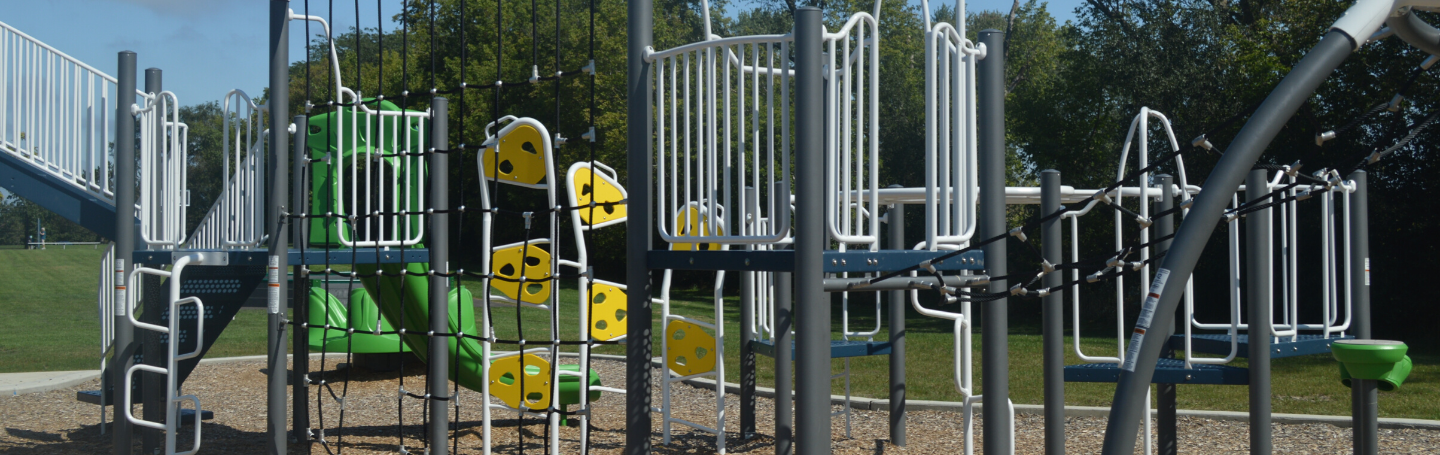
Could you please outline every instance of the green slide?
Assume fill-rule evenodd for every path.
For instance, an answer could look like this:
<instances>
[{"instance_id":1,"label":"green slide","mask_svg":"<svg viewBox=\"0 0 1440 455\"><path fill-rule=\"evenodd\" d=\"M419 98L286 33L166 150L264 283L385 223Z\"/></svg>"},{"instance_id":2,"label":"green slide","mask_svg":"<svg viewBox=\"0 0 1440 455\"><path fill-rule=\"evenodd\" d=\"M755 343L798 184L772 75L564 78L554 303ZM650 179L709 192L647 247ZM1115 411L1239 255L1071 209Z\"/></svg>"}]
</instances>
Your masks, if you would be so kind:
<instances>
[{"instance_id":1,"label":"green slide","mask_svg":"<svg viewBox=\"0 0 1440 455\"><path fill-rule=\"evenodd\" d=\"M408 345L401 343L397 334L374 335L377 323L381 332L394 332L393 328L380 314L376 305L363 287L352 289L349 307L325 289L323 281L314 280L309 292L309 347L314 352L376 354L410 352ZM340 330L316 328L327 324ZM354 328L355 334L349 334L345 329Z\"/></svg>"},{"instance_id":2,"label":"green slide","mask_svg":"<svg viewBox=\"0 0 1440 455\"><path fill-rule=\"evenodd\" d=\"M356 271L362 274L371 274L383 270L387 276L363 278L362 283L371 294L379 297L381 311L385 319L396 325L403 319L406 330L422 333L429 330L428 291L428 277L411 275L395 276L402 272L402 264L357 264ZM481 364L484 357L482 344L477 340L452 338L448 339L451 356L450 379L467 388L479 391L484 380ZM464 334L479 335L474 325L480 316L474 313L472 294L464 288L450 291L449 300L450 322L447 330L453 333L460 329L459 322L465 321ZM562 375L560 405L579 404L579 377ZM428 361L428 336L407 334L404 339L410 350L423 360ZM404 264L404 270L413 273L426 273L430 267L424 263ZM592 370L589 378L592 386L600 385L599 375ZM577 365L560 365L561 371L578 371ZM599 390L590 390L591 402L602 396ZM501 382L508 385L513 379L501 377ZM539 370L531 365L527 370L533 374Z\"/></svg>"}]
</instances>

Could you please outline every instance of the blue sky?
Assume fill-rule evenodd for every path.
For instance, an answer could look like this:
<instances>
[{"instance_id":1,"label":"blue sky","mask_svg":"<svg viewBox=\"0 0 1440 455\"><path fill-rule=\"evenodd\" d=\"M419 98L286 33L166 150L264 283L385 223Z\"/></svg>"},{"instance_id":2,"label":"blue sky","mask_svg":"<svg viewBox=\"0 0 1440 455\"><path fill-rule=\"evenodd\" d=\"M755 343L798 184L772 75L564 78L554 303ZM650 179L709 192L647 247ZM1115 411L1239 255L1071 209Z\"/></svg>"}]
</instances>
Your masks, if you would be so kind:
<instances>
[{"instance_id":1,"label":"blue sky","mask_svg":"<svg viewBox=\"0 0 1440 455\"><path fill-rule=\"evenodd\" d=\"M186 105L219 99L229 90L239 88L256 97L267 81L268 0L5 0L4 8L0 10L0 20L88 64L113 75L118 51L127 50L137 51L139 69L157 67L163 70L165 88L176 93L181 103ZM334 21L339 31L355 25L354 1L337 1ZM1073 11L1084 0L1049 0L1049 11L1060 23L1073 18ZM966 5L970 11L993 10L1008 11L1014 0L969 0ZM361 6L362 27L375 27L378 21L375 0L363 0ZM312 10L321 15L329 0L310 0ZM292 33L292 54L299 55L301 33ZM304 1L292 0L292 9L303 10ZM390 28L388 21L394 11L381 11ZM947 0L937 0L930 5L933 9ZM291 28L298 29L304 25L295 21ZM399 4L392 0L386 6Z\"/></svg>"}]
</instances>

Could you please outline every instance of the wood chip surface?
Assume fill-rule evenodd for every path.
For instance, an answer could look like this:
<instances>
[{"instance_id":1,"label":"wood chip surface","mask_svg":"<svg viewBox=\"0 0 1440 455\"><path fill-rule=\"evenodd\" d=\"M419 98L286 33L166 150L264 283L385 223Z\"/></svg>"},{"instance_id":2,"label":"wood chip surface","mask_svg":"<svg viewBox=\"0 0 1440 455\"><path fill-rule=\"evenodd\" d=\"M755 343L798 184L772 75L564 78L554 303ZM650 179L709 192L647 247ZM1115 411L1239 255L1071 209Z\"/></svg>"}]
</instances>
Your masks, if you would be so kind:
<instances>
[{"instance_id":1,"label":"wood chip surface","mask_svg":"<svg viewBox=\"0 0 1440 455\"><path fill-rule=\"evenodd\" d=\"M336 367L345 359L341 356L325 360L324 386L310 386L311 428L323 433L324 443L290 443L289 453L399 453L402 445L409 453L424 453L424 400L400 396L402 390L424 394L424 365L411 359L403 371L381 372ZM76 391L99 389L98 379L75 387L34 394L0 397L0 454L74 454L111 453L111 434L100 435L100 407L75 400ZM186 383L183 392L198 395L205 409L215 412L214 420L203 422L201 453L265 454L266 380L263 361L202 364ZM960 413L914 410L907 415L907 446L890 445L887 411L855 411L851 415L851 437L846 437L844 416L832 418L833 452L842 453L963 454L965 421ZM1248 453L1248 425L1243 422L1181 417L1179 421L1179 451L1187 453ZM1275 424L1273 430L1274 452L1290 454L1338 454L1352 451L1351 429L1325 424ZM491 447L495 453L544 453L547 427L541 417L517 420L515 411L494 410ZM739 433L739 396L726 396L725 428L729 453L774 453L774 401L760 398L757 407L758 435L744 441ZM607 392L594 406L589 437L590 453L619 454L624 444L624 395ZM682 425L673 425L670 443L662 443L660 414L652 417L655 454L700 454L717 452L714 435ZM1413 429L1380 429L1381 454L1440 454L1440 431ZM460 453L479 453L483 445L479 393L461 388L458 424L452 434ZM715 426L715 391L677 383L673 385L674 416L709 426ZM1069 417L1066 423L1067 453L1098 453L1106 427L1103 417ZM1017 419L1016 454L1043 454L1043 418L1022 414ZM624 387L624 364L598 359L593 364L605 385ZM559 428L561 453L581 453L579 428ZM653 369L653 405L660 406L659 370ZM981 453L983 419L975 419L976 453ZM188 426L179 436L181 450L187 450L191 443ZM311 371L321 371L321 361L313 360ZM139 452L141 437L135 437L135 450ZM574 358L562 358L563 363L574 363ZM344 396L342 426L340 400Z\"/></svg>"}]
</instances>

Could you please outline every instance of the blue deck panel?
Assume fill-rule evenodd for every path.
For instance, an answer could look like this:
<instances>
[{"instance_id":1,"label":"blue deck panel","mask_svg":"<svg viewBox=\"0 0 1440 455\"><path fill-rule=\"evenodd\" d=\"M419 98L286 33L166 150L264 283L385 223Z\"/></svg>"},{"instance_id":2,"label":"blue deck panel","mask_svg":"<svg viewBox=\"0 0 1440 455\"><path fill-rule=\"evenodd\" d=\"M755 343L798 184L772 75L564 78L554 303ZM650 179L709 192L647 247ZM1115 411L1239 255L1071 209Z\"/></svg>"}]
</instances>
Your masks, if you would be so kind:
<instances>
[{"instance_id":1,"label":"blue deck panel","mask_svg":"<svg viewBox=\"0 0 1440 455\"><path fill-rule=\"evenodd\" d=\"M1330 343L1338 340L1353 339L1350 335L1334 335L1327 337L1317 334L1302 334L1297 337L1280 337L1279 342L1271 342L1271 359L1311 355L1330 355ZM1231 351L1231 340L1229 334L1206 334L1202 335L1192 335L1192 352L1221 355L1228 355ZM1237 336L1237 357L1248 357L1249 349L1249 335L1242 334ZM1171 346L1178 352L1184 352L1184 335L1172 335Z\"/></svg>"},{"instance_id":2,"label":"blue deck panel","mask_svg":"<svg viewBox=\"0 0 1440 455\"><path fill-rule=\"evenodd\" d=\"M861 341L831 340L831 358L840 358L882 355L890 355L892 346L890 342L875 341L871 342ZM756 340L752 342L752 347L756 353L770 357L775 357L775 346L773 340ZM792 341L792 359L795 358L794 346Z\"/></svg>"},{"instance_id":3,"label":"blue deck panel","mask_svg":"<svg viewBox=\"0 0 1440 455\"><path fill-rule=\"evenodd\" d=\"M1162 358L1158 362L1151 383L1242 385L1248 385L1248 369L1221 365L1196 364L1190 369L1185 369L1183 360ZM1065 382L1087 382L1114 383L1118 381L1120 373L1119 365L1112 363L1096 363L1092 364L1070 365L1064 368Z\"/></svg>"}]
</instances>

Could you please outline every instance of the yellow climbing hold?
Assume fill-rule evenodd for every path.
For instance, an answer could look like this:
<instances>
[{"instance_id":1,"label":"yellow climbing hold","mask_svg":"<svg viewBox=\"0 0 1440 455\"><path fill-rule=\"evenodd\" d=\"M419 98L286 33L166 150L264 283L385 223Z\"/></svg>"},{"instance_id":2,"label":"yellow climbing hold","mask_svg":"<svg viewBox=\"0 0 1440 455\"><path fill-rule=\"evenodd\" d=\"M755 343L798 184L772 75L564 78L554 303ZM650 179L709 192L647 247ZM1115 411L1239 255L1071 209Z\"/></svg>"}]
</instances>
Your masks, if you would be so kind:
<instances>
[{"instance_id":1,"label":"yellow climbing hold","mask_svg":"<svg viewBox=\"0 0 1440 455\"><path fill-rule=\"evenodd\" d=\"M701 236L724 235L723 227L716 227L712 233L710 226L711 218L695 204L690 204L676 212L675 221L675 236ZM714 251L722 249L719 243L701 243L697 244L685 243L672 243L670 249L678 251L696 251L705 250Z\"/></svg>"},{"instance_id":2,"label":"yellow climbing hold","mask_svg":"<svg viewBox=\"0 0 1440 455\"><path fill-rule=\"evenodd\" d=\"M576 207L582 222L587 225L603 223L626 219L627 213L626 204L601 205L607 203L617 203L625 200L626 196L619 185L603 173L594 173L589 167L582 167L575 170L571 187L576 193ZM592 223L592 210L587 208L593 199L596 204L593 211L595 219ZM593 175L594 188L590 187Z\"/></svg>"},{"instance_id":3,"label":"yellow climbing hold","mask_svg":"<svg viewBox=\"0 0 1440 455\"><path fill-rule=\"evenodd\" d=\"M549 299L551 280L552 256L541 246L549 241L532 241L527 243L518 243L494 248L491 273L503 279L494 279L489 283L507 297L528 303L541 304ZM522 270L525 278L525 282L519 282Z\"/></svg>"},{"instance_id":4,"label":"yellow climbing hold","mask_svg":"<svg viewBox=\"0 0 1440 455\"><path fill-rule=\"evenodd\" d=\"M713 350L716 345L715 338L706 332L702 326L689 322L676 320L668 322L666 331L667 343L666 361L670 369L679 375L686 376L714 371L716 365L715 356Z\"/></svg>"},{"instance_id":5,"label":"yellow climbing hold","mask_svg":"<svg viewBox=\"0 0 1440 455\"><path fill-rule=\"evenodd\" d=\"M550 364L539 357L531 354L504 358L493 362L489 371L490 393L512 408L536 409L547 409L550 405Z\"/></svg>"},{"instance_id":6,"label":"yellow climbing hold","mask_svg":"<svg viewBox=\"0 0 1440 455\"><path fill-rule=\"evenodd\" d=\"M543 185L548 171L545 157L550 151L544 148L544 139L540 132L532 126L522 124L497 139L498 151L493 146L482 150L482 166L487 178L497 179L502 182L527 186ZM498 154L499 162L495 162Z\"/></svg>"},{"instance_id":7,"label":"yellow climbing hold","mask_svg":"<svg viewBox=\"0 0 1440 455\"><path fill-rule=\"evenodd\" d=\"M624 290L612 283L597 280L591 284L590 300L591 310L591 336L598 340L609 341L626 335L627 329L625 319L627 304L627 298Z\"/></svg>"}]
</instances>

